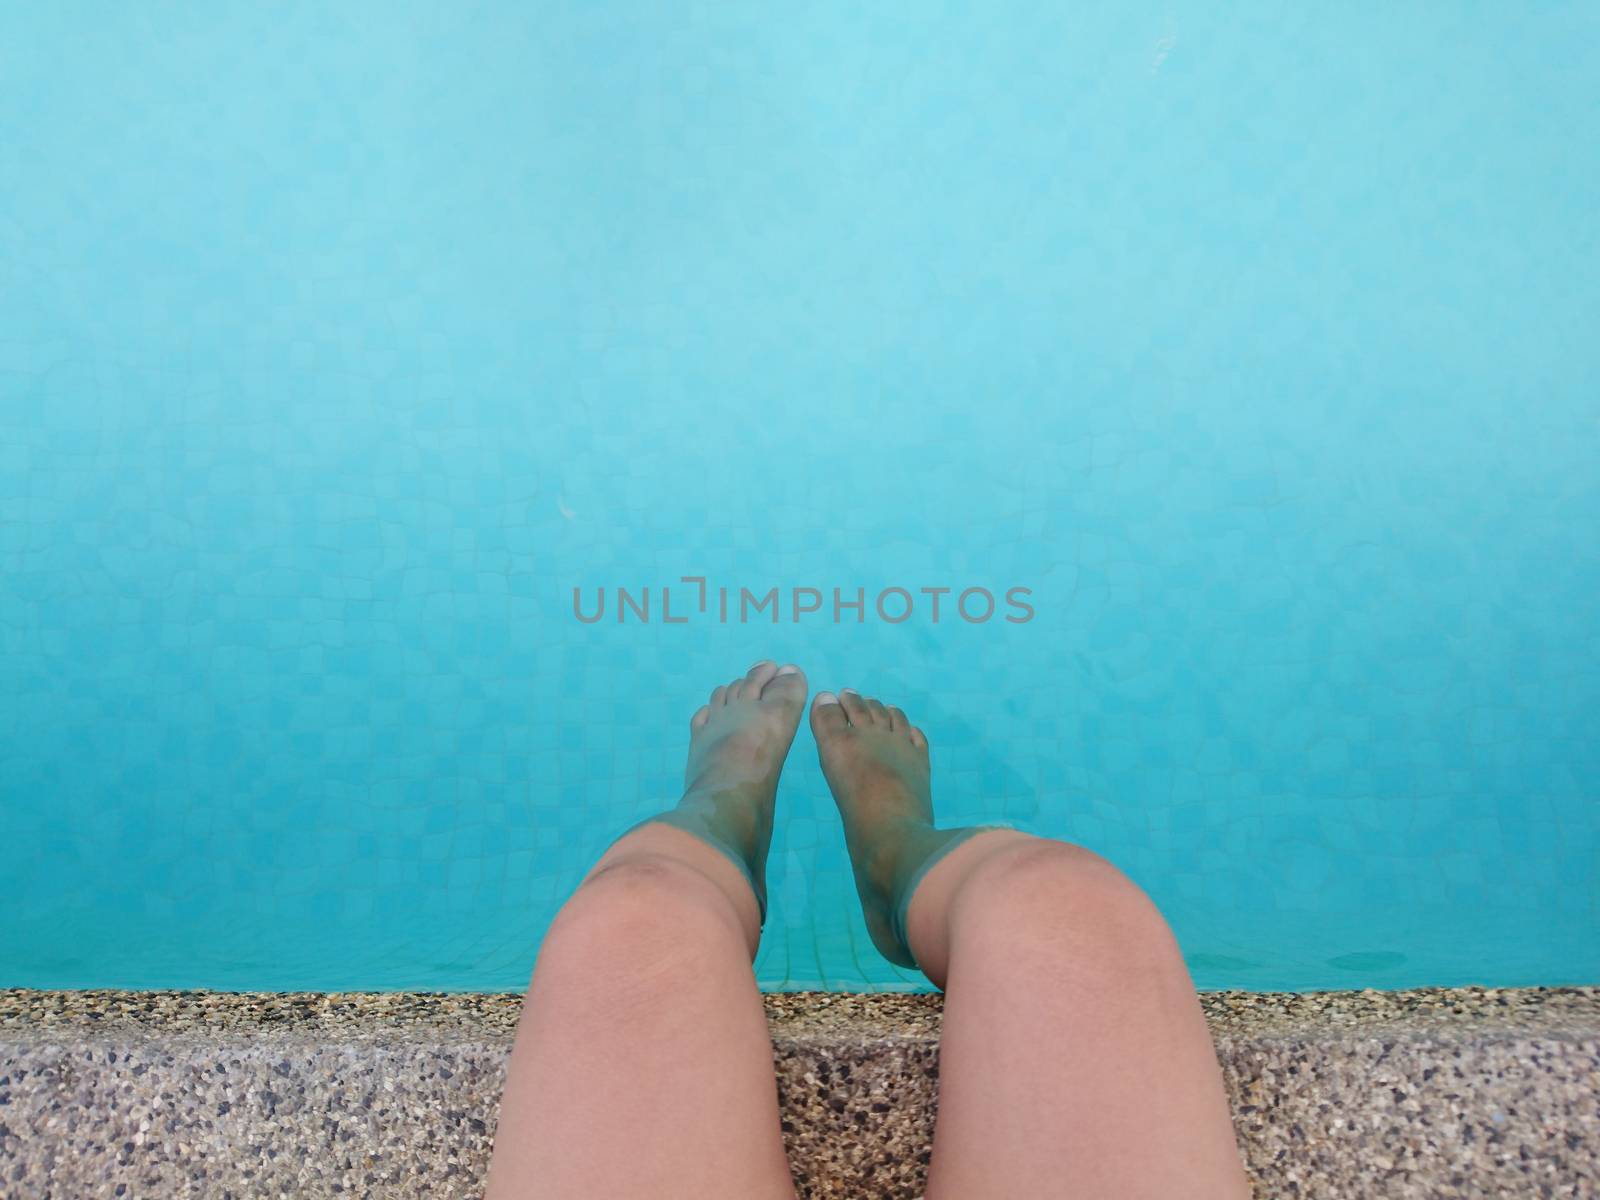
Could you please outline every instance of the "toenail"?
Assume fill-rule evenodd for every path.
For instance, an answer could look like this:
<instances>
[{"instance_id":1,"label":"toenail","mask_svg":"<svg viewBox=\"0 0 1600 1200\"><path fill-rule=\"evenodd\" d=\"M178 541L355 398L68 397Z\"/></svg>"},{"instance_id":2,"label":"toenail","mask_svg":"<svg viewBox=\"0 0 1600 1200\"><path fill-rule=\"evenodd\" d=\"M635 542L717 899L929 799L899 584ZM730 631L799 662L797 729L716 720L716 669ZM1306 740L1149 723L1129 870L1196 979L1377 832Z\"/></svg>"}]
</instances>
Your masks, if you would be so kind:
<instances>
[{"instance_id":1,"label":"toenail","mask_svg":"<svg viewBox=\"0 0 1600 1200\"><path fill-rule=\"evenodd\" d=\"M841 694L859 695L859 693L853 688L846 687L841 689Z\"/></svg>"},{"instance_id":2,"label":"toenail","mask_svg":"<svg viewBox=\"0 0 1600 1200\"><path fill-rule=\"evenodd\" d=\"M787 664L778 668L776 675L786 675L798 673L798 667L792 664Z\"/></svg>"},{"instance_id":3,"label":"toenail","mask_svg":"<svg viewBox=\"0 0 1600 1200\"><path fill-rule=\"evenodd\" d=\"M752 664L748 669L749 671L753 671L760 667L768 664L773 660L767 660L763 659Z\"/></svg>"},{"instance_id":4,"label":"toenail","mask_svg":"<svg viewBox=\"0 0 1600 1200\"><path fill-rule=\"evenodd\" d=\"M837 705L839 702L837 697L832 692L820 692L816 698L816 702L819 706L824 705Z\"/></svg>"}]
</instances>

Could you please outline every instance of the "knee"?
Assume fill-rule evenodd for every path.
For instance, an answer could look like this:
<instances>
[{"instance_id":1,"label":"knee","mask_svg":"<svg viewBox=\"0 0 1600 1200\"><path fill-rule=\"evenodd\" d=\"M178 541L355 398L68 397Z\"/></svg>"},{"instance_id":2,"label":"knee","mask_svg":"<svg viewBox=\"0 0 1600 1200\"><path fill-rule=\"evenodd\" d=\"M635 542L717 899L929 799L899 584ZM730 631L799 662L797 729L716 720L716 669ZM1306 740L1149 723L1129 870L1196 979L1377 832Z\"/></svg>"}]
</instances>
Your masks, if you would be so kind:
<instances>
[{"instance_id":1,"label":"knee","mask_svg":"<svg viewBox=\"0 0 1600 1200\"><path fill-rule=\"evenodd\" d=\"M729 944L744 945L739 922L719 888L694 868L664 856L638 855L601 869L587 877L557 915L540 948L534 979L605 991L608 1006L633 994L653 994L685 985L705 970L707 962L727 955Z\"/></svg>"},{"instance_id":2,"label":"knee","mask_svg":"<svg viewBox=\"0 0 1600 1200\"><path fill-rule=\"evenodd\" d=\"M1155 975L1187 979L1186 969L1166 921L1142 889L1108 861L1078 846L1038 839L1005 850L978 866L952 907L951 924L1011 960L1035 967L1062 982L1101 983Z\"/></svg>"}]
</instances>

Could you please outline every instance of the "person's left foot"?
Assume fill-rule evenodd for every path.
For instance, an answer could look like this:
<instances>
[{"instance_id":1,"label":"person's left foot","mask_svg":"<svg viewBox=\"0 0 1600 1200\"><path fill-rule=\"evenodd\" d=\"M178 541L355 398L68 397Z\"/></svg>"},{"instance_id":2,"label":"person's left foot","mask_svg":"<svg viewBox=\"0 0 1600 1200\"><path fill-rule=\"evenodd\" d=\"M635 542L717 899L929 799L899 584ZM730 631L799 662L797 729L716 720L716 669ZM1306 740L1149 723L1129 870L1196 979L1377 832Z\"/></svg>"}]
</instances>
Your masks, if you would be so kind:
<instances>
[{"instance_id":1,"label":"person's left foot","mask_svg":"<svg viewBox=\"0 0 1600 1200\"><path fill-rule=\"evenodd\" d=\"M755 664L746 675L714 690L709 701L691 717L691 741L685 776L685 793L677 808L656 818L699 836L735 859L745 870L765 911L764 868L772 831L776 788L783 763L794 738L807 694L806 678L798 667L766 661Z\"/></svg>"}]
</instances>

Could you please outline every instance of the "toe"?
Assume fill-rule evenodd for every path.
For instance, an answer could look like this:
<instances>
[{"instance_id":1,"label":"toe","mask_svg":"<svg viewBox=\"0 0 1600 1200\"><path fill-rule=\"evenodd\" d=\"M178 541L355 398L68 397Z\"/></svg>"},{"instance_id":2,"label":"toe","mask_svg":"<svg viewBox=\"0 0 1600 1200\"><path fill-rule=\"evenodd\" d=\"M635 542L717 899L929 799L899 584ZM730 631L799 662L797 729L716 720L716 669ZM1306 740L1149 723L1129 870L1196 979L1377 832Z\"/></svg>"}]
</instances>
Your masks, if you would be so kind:
<instances>
[{"instance_id":1,"label":"toe","mask_svg":"<svg viewBox=\"0 0 1600 1200\"><path fill-rule=\"evenodd\" d=\"M892 730L899 732L909 731L910 723L904 711L897 707L891 706L886 709Z\"/></svg>"},{"instance_id":2,"label":"toe","mask_svg":"<svg viewBox=\"0 0 1600 1200\"><path fill-rule=\"evenodd\" d=\"M844 709L839 698L833 693L824 691L817 694L811 708L811 726L815 737L822 742L836 735L849 726Z\"/></svg>"},{"instance_id":3,"label":"toe","mask_svg":"<svg viewBox=\"0 0 1600 1200\"><path fill-rule=\"evenodd\" d=\"M851 725L866 727L873 725L872 714L860 694L851 689L842 689L837 697Z\"/></svg>"},{"instance_id":4,"label":"toe","mask_svg":"<svg viewBox=\"0 0 1600 1200\"><path fill-rule=\"evenodd\" d=\"M778 664L770 660L762 660L751 667L742 681L741 697L748 700L759 699L762 695L763 689L776 673Z\"/></svg>"},{"instance_id":5,"label":"toe","mask_svg":"<svg viewBox=\"0 0 1600 1200\"><path fill-rule=\"evenodd\" d=\"M723 686L719 686L712 691L708 703L710 708L715 708L723 706L726 700L727 687Z\"/></svg>"},{"instance_id":6,"label":"toe","mask_svg":"<svg viewBox=\"0 0 1600 1200\"><path fill-rule=\"evenodd\" d=\"M892 728L892 722L887 707L880 701L875 698L865 698L865 703L876 724L886 729Z\"/></svg>"},{"instance_id":7,"label":"toe","mask_svg":"<svg viewBox=\"0 0 1600 1200\"><path fill-rule=\"evenodd\" d=\"M919 749L925 751L928 749L928 742L923 732L919 728L912 726L909 731L910 741Z\"/></svg>"},{"instance_id":8,"label":"toe","mask_svg":"<svg viewBox=\"0 0 1600 1200\"><path fill-rule=\"evenodd\" d=\"M695 712L691 718L691 731L697 731L703 727L709 719L710 713L710 707L707 705L703 705Z\"/></svg>"},{"instance_id":9,"label":"toe","mask_svg":"<svg viewBox=\"0 0 1600 1200\"><path fill-rule=\"evenodd\" d=\"M775 702L798 705L804 701L808 688L805 676L798 668L792 665L787 665L781 668L774 667L760 692L760 699L765 702Z\"/></svg>"}]
</instances>

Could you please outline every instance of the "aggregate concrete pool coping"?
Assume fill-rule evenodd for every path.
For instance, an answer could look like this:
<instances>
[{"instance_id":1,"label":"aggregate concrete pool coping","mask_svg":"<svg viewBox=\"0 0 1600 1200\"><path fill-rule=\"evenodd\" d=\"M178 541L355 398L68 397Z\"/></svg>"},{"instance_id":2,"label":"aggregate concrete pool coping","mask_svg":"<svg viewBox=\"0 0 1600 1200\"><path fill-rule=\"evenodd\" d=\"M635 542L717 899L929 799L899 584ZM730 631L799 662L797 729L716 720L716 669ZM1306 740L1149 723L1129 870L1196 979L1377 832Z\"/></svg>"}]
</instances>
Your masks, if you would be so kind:
<instances>
[{"instance_id":1,"label":"aggregate concrete pool coping","mask_svg":"<svg viewBox=\"0 0 1600 1200\"><path fill-rule=\"evenodd\" d=\"M7 1038L61 1036L62 1032L146 1034L297 1032L351 1038L508 1036L513 1032L523 998L515 993L302 992L145 991L0 989L0 1034ZM1214 1036L1248 1037L1291 1036L1345 1029L1394 1034L1447 1031L1455 1038L1470 1030L1507 1034L1591 1036L1600 1025L1600 986L1503 988L1468 987L1290 993L1223 991L1198 994ZM944 998L936 993L853 993L816 991L768 993L762 996L774 1037L938 1037Z\"/></svg>"},{"instance_id":2,"label":"aggregate concrete pool coping","mask_svg":"<svg viewBox=\"0 0 1600 1200\"><path fill-rule=\"evenodd\" d=\"M126 992L0 990L0 1198L124 1196L178 1197L476 1196L481 1187L520 996L491 994ZM1260 1197L1600 1197L1600 987L1289 993L1220 992L1201 995L1233 1105L1240 1144ZM801 1196L899 1200L921 1195L934 1119L941 997L935 995L792 993L765 996L786 1140Z\"/></svg>"}]
</instances>

